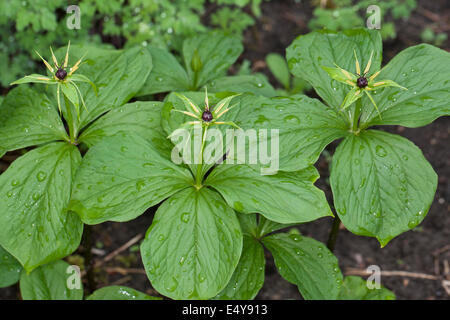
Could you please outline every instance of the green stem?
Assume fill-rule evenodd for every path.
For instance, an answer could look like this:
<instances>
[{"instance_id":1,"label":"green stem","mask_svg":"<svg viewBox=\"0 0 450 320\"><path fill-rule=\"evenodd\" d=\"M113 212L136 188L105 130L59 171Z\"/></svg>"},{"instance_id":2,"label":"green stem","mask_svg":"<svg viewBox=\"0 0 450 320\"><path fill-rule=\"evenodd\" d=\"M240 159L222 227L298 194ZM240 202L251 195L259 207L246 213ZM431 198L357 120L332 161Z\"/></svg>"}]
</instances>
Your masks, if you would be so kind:
<instances>
[{"instance_id":1,"label":"green stem","mask_svg":"<svg viewBox=\"0 0 450 320\"><path fill-rule=\"evenodd\" d=\"M64 96L65 106L67 118L67 122L69 129L70 142L75 144L78 134L77 116L76 111L74 115L72 108L72 105L65 95L62 96Z\"/></svg>"},{"instance_id":2,"label":"green stem","mask_svg":"<svg viewBox=\"0 0 450 320\"><path fill-rule=\"evenodd\" d=\"M199 164L197 165L196 180L196 185L197 189L200 189L202 185L202 181L203 157L203 153L206 137L206 135L208 127L204 127L204 131L202 134L202 143L200 152L199 157Z\"/></svg>"},{"instance_id":3,"label":"green stem","mask_svg":"<svg viewBox=\"0 0 450 320\"><path fill-rule=\"evenodd\" d=\"M330 232L329 237L327 244L328 249L332 252L334 251L335 246L338 234L341 221L338 215L336 213L335 219L334 217L332 227Z\"/></svg>"},{"instance_id":4,"label":"green stem","mask_svg":"<svg viewBox=\"0 0 450 320\"><path fill-rule=\"evenodd\" d=\"M362 105L361 99L358 99L355 103L355 109L352 122L352 130L354 133L358 132L358 128L359 118L361 113Z\"/></svg>"},{"instance_id":5,"label":"green stem","mask_svg":"<svg viewBox=\"0 0 450 320\"><path fill-rule=\"evenodd\" d=\"M193 91L197 91L198 74L198 72L196 71L194 72L193 87Z\"/></svg>"}]
</instances>

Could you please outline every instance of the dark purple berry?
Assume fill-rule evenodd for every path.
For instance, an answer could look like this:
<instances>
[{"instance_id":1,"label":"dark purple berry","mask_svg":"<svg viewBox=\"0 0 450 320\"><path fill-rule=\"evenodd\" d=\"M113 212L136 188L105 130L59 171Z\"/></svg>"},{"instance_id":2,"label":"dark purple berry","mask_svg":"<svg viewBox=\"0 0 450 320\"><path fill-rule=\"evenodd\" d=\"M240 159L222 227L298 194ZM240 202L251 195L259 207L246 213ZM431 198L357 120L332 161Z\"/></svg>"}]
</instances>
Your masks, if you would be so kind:
<instances>
[{"instance_id":1,"label":"dark purple berry","mask_svg":"<svg viewBox=\"0 0 450 320\"><path fill-rule=\"evenodd\" d=\"M205 110L202 115L202 117L203 121L207 122L211 122L213 118L212 114L209 110Z\"/></svg>"},{"instance_id":2,"label":"dark purple berry","mask_svg":"<svg viewBox=\"0 0 450 320\"><path fill-rule=\"evenodd\" d=\"M364 88L368 85L368 81L367 78L363 77L359 77L357 80L357 86L360 88Z\"/></svg>"},{"instance_id":3,"label":"dark purple berry","mask_svg":"<svg viewBox=\"0 0 450 320\"><path fill-rule=\"evenodd\" d=\"M67 75L67 72L62 68L60 68L56 71L55 76L60 80L64 80Z\"/></svg>"}]
</instances>

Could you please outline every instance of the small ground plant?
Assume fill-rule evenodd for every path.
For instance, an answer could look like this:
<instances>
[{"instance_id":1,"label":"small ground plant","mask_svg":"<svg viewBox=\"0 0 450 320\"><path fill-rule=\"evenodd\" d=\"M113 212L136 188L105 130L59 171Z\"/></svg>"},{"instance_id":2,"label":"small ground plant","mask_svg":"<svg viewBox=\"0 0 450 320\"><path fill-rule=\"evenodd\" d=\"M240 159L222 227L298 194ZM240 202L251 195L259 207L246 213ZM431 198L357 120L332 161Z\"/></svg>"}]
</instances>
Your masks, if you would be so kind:
<instances>
[{"instance_id":1,"label":"small ground plant","mask_svg":"<svg viewBox=\"0 0 450 320\"><path fill-rule=\"evenodd\" d=\"M83 293L76 276L67 280L68 264L61 259L73 252L79 244L84 224L93 225L109 221L122 222L134 219L153 207L157 210L140 248L144 268L153 287L162 295L174 299L253 299L264 284L265 261L264 248L270 251L281 276L296 285L304 299L394 299L394 294L387 289L369 290L361 277L343 277L336 257L324 244L300 234L295 226L334 214L323 192L314 185L319 176L314 164L326 146L336 140L342 139L332 159L330 180L335 211L335 226L342 222L348 230L358 235L375 237L383 247L396 236L415 227L424 219L432 202L437 184L437 175L418 148L406 138L369 127L383 125L422 126L450 113L449 93L450 53L426 44L406 48L381 69L382 44L379 32L359 29L344 32L320 31L298 37L287 49L288 66L293 75L308 81L322 100L299 94L278 97L272 88L250 85L238 76L226 76L226 71L243 49L230 38L214 34L186 40L183 44L183 66L168 52L154 48L108 51L91 48L74 48L69 59L74 62L87 49L86 64L79 68L98 88L98 96L87 83L80 83L80 93L86 104L77 117L68 116L75 105L70 97L61 102L62 118L58 113L57 94L50 85L48 94L42 94L22 85L10 92L0 107L0 154L16 149L37 146L14 162L0 177L0 223L5 227L0 233L0 286L11 285L19 280L23 299L83 299ZM90 293L87 299L155 299L131 288L111 286ZM150 96L167 91L164 101L140 101L124 104L134 96ZM66 51L62 48L56 52L55 59L60 62ZM267 149L253 151L262 138ZM251 156L242 158L242 154L257 155L257 162Z\"/></svg>"}]
</instances>

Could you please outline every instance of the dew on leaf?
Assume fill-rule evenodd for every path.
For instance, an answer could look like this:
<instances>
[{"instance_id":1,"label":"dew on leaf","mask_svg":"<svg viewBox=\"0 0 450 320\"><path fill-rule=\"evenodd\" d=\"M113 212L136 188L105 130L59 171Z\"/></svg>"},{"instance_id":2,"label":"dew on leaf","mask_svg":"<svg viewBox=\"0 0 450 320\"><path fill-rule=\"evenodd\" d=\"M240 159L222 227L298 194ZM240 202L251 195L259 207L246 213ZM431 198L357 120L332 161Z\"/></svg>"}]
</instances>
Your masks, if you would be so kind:
<instances>
[{"instance_id":1,"label":"dew on leaf","mask_svg":"<svg viewBox=\"0 0 450 320\"><path fill-rule=\"evenodd\" d=\"M170 292L176 291L175 290L178 286L178 281L173 277L170 279L169 279L165 286L166 290Z\"/></svg>"},{"instance_id":2,"label":"dew on leaf","mask_svg":"<svg viewBox=\"0 0 450 320\"><path fill-rule=\"evenodd\" d=\"M385 157L387 155L387 151L380 145L376 146L376 154L381 157Z\"/></svg>"},{"instance_id":3,"label":"dew on leaf","mask_svg":"<svg viewBox=\"0 0 450 320\"><path fill-rule=\"evenodd\" d=\"M189 222L190 218L190 214L191 216L190 212L184 212L181 216L181 221L185 223Z\"/></svg>"},{"instance_id":4,"label":"dew on leaf","mask_svg":"<svg viewBox=\"0 0 450 320\"><path fill-rule=\"evenodd\" d=\"M297 116L293 115L289 115L285 117L284 120L287 123L296 124L300 124L300 120Z\"/></svg>"},{"instance_id":5,"label":"dew on leaf","mask_svg":"<svg viewBox=\"0 0 450 320\"><path fill-rule=\"evenodd\" d=\"M41 171L37 174L36 178L37 176L38 181L42 182L43 181L46 179L47 175L45 172Z\"/></svg>"}]
</instances>

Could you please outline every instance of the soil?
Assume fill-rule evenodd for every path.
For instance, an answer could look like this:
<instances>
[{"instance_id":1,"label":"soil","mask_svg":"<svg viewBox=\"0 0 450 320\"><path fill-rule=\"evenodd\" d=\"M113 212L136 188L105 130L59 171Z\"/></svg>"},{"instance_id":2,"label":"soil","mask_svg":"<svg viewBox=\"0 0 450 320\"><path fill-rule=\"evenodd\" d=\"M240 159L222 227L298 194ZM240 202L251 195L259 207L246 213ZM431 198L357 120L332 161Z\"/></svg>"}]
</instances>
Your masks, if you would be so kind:
<instances>
[{"instance_id":1,"label":"soil","mask_svg":"<svg viewBox=\"0 0 450 320\"><path fill-rule=\"evenodd\" d=\"M373 264L380 266L382 271L405 271L436 276L434 280L400 276L382 276L382 284L393 291L399 299L441 299L450 300L450 293L446 292L441 283L450 260L450 220L448 199L450 198L448 141L450 130L450 118L439 118L428 126L412 129L397 126L383 127L379 129L399 134L411 140L420 148L439 176L439 182L434 202L425 220L418 227L395 238L384 248L380 248L379 243L373 238L357 236L344 229L340 230L335 250L341 268L346 275L350 268L362 270ZM262 15L257 24L245 33L245 51L239 61L246 59L251 60L255 71L266 73L274 85L274 80L269 74L264 62L265 56L271 52L277 52L284 55L284 51L297 35L308 32L307 23L312 14L312 8L309 1L295 1L273 1L262 4ZM414 12L408 21L396 21L398 39L384 44L384 63L400 51L411 45L420 43L420 33L426 25L432 25L438 30L449 30L450 7L447 0L419 0L419 9ZM129 286L152 295L159 295L152 288L144 272L139 252L131 247L100 267L95 269L96 287L117 284ZM93 255L94 262L102 260L107 254L116 250L138 234L144 235L153 218L154 207L135 220L124 223L116 223L110 222L92 227L92 236L95 249ZM255 299L302 299L296 287L279 276L269 252L266 252L266 280L262 289ZM324 218L298 227L301 233L323 242L327 241L332 222L332 218ZM328 182L328 163L323 155L316 164L321 176L317 183L318 187L325 191L330 204L333 200ZM18 285L0 290L0 299L19 299ZM72 262L82 258L84 249L82 245L79 250L70 257ZM338 143L334 142L326 149L332 154ZM450 39L441 46L449 52ZM7 153L6 158L15 158L19 153ZM6 170L4 161L1 170Z\"/></svg>"}]
</instances>

